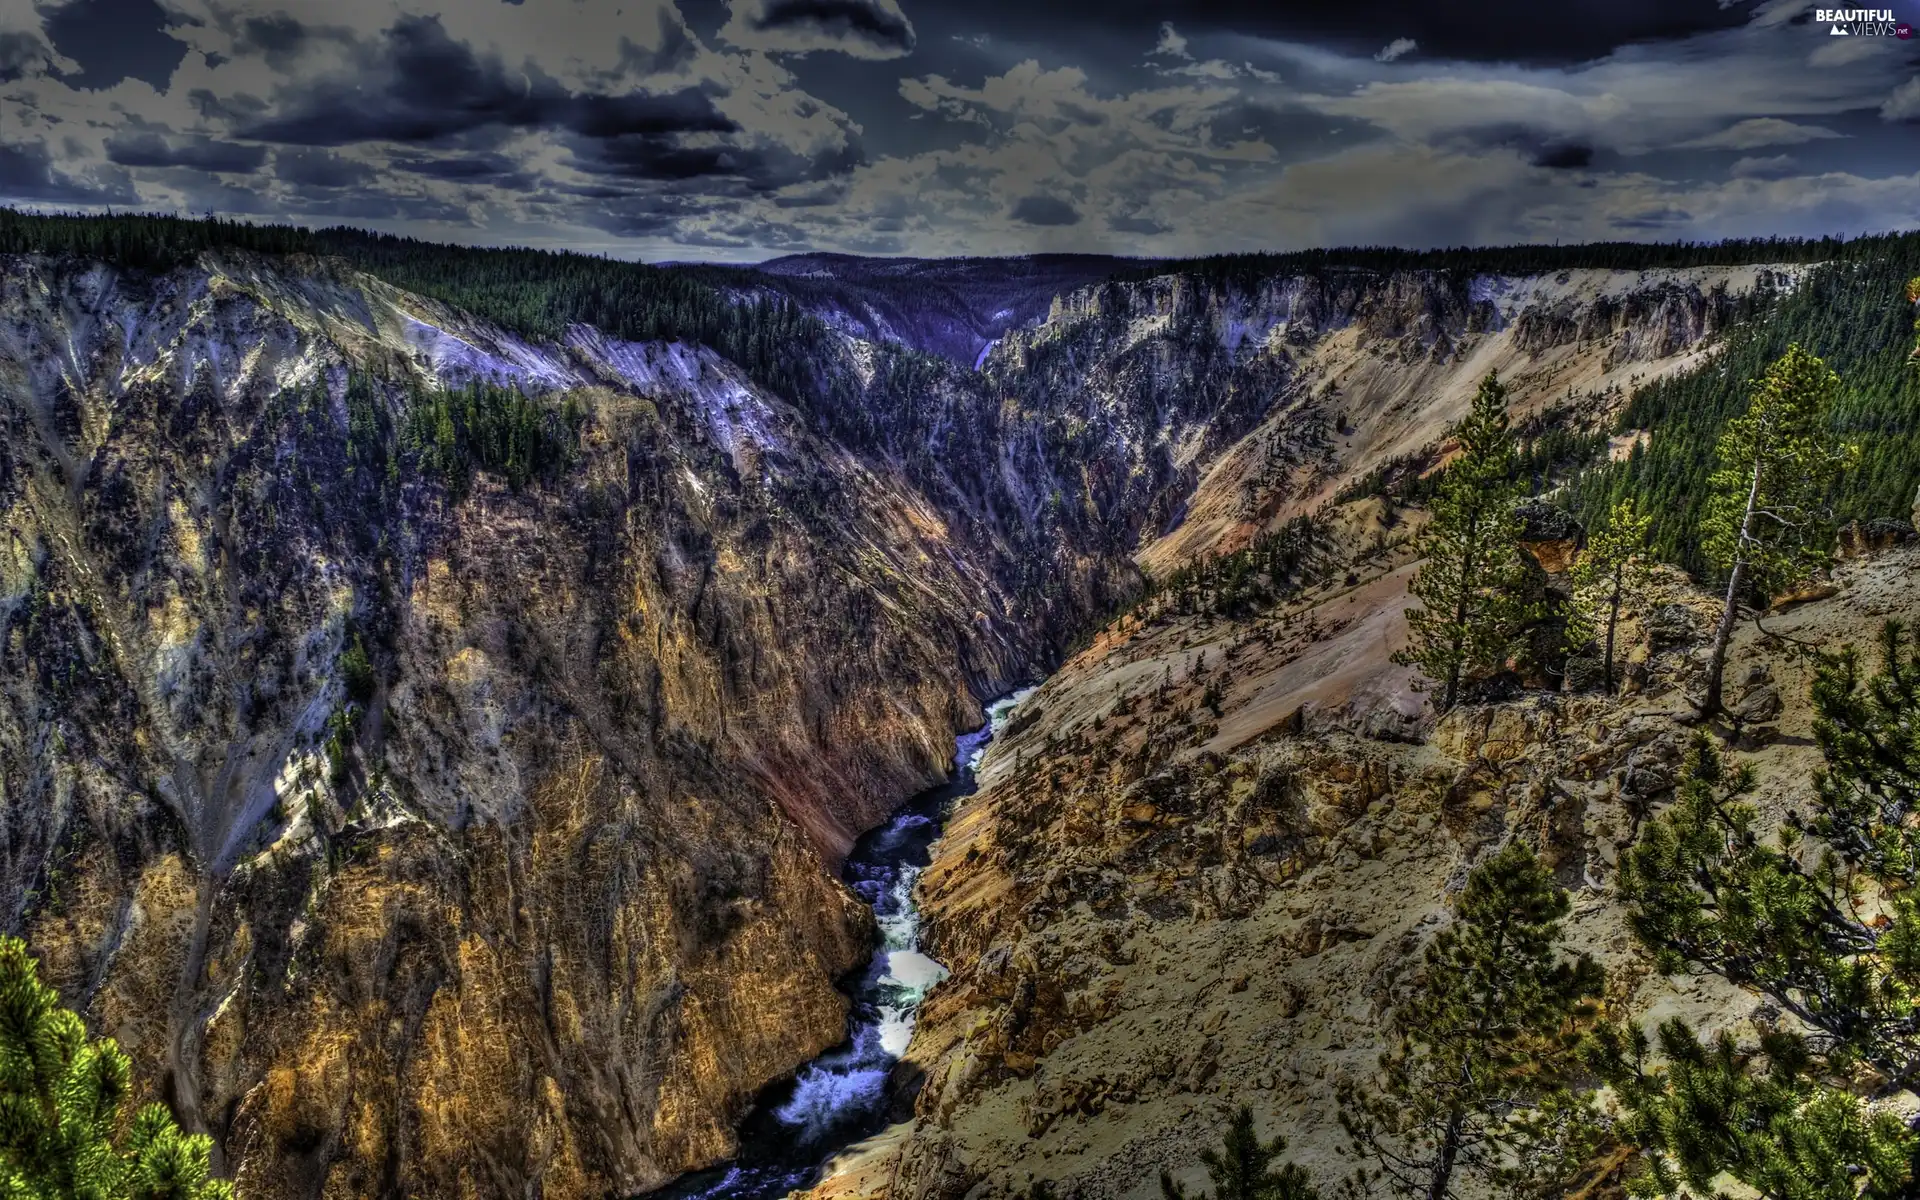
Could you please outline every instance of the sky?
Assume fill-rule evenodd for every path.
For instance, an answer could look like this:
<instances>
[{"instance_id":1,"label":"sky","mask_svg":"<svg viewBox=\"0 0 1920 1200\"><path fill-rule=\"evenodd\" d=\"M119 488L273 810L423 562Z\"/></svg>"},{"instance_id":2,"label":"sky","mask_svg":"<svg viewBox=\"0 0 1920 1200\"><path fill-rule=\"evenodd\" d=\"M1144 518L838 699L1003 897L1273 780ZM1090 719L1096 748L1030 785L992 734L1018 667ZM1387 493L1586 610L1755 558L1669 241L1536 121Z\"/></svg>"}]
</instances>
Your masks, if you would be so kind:
<instances>
[{"instance_id":1,"label":"sky","mask_svg":"<svg viewBox=\"0 0 1920 1200\"><path fill-rule=\"evenodd\" d=\"M1920 227L1920 37L1840 35L1799 0L1323 0L441 0L0 0L0 202L46 210L141 209L375 228L459 243L561 246L644 259L753 261L804 250L922 256L1066 251L1165 256L1355 244L1437 245L1837 234ZM1875 0L1898 21L1920 25L1920 0Z\"/></svg>"}]
</instances>

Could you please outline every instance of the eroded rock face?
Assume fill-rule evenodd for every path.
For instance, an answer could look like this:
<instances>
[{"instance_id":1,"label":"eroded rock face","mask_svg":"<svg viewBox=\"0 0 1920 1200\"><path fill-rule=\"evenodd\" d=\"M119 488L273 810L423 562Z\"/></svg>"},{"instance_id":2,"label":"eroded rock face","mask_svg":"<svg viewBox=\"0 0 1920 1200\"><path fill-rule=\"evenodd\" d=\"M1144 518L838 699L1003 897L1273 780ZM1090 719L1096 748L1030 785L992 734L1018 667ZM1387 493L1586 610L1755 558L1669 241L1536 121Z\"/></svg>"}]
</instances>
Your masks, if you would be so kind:
<instances>
[{"instance_id":1,"label":"eroded rock face","mask_svg":"<svg viewBox=\"0 0 1920 1200\"><path fill-rule=\"evenodd\" d=\"M76 263L13 259L0 274L0 547L0 897L64 995L132 1054L141 1093L168 1098L189 1126L212 1132L247 1195L593 1195L634 1192L726 1155L754 1091L842 1038L846 1001L832 984L867 953L871 917L831 873L854 836L946 770L953 732L980 719L973 696L1003 690L1045 656L1043 625L1096 601L1097 547L1059 567L1048 617L1015 590L1021 558L978 513L946 513L905 478L815 434L813 421L705 350L621 344L579 329L562 345L532 345L331 267L238 259L147 277ZM407 381L456 386L479 377L565 395L582 417L567 469L516 491L484 472L458 497L402 451ZM358 646L370 669L353 679L343 661Z\"/></svg>"}]
</instances>

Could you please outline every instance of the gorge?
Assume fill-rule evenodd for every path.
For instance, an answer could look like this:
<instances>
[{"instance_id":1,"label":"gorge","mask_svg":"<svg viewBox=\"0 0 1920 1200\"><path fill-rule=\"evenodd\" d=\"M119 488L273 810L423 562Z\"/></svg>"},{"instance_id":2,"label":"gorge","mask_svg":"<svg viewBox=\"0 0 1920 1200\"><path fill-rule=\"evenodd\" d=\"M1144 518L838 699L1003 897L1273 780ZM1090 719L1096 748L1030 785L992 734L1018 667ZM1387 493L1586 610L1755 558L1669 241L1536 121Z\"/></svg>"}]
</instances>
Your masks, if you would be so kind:
<instances>
[{"instance_id":1,"label":"gorge","mask_svg":"<svg viewBox=\"0 0 1920 1200\"><path fill-rule=\"evenodd\" d=\"M1528 684L1441 715L1398 664L1422 477L1447 459L1446 432L1489 371L1506 381L1541 493L1580 514L1609 488L1697 483L1678 432L1745 384L1715 380L1787 336L1808 339L1860 388L1859 422L1885 432L1837 502L1841 519L1904 519L1919 481L1905 359L1920 239L1329 256L955 269L935 315L908 321L913 286L871 284L860 264L807 263L805 276L623 264L162 223L106 247L88 229L12 215L0 279L0 899L64 999L132 1056L136 1088L216 1140L219 1167L250 1197L396 1195L761 1195L688 1173L753 1165L755 1131L865 1104L890 1074L900 1121L831 1162L814 1195L925 1200L1021 1195L1037 1179L1091 1197L1155 1195L1162 1167L1189 1179L1231 1105L1250 1096L1319 1176L1344 1170L1328 1099L1338 1078L1369 1068L1397 969L1431 932L1466 866L1514 829L1536 838L1575 897L1577 938L1633 977L1636 1008L1746 1016L1731 997L1639 974L1608 886L1620 845L1679 754L1668 716L1695 672L1705 594L1677 568L1660 576L1667 627L1635 618L1636 691L1621 700ZM1889 533L1775 628L1861 642L1879 618L1912 613L1910 531ZM1741 751L1797 771L1808 757L1804 662L1743 629L1738 692L1773 735ZM993 698L1044 677L957 790L939 791ZM934 813L899 805L963 797L920 874ZM1566 531L1538 539L1543 572L1579 552ZM781 1184L814 1185L805 1157L766 1165Z\"/></svg>"}]
</instances>

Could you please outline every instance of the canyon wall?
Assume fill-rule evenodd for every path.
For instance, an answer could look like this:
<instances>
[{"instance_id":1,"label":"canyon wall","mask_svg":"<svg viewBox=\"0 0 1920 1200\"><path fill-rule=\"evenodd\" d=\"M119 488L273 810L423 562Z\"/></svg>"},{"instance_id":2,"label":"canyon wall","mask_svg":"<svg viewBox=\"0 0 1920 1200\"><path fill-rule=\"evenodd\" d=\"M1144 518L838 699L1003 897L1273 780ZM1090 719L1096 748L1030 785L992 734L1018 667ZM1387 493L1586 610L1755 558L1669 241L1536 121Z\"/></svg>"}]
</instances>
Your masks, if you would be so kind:
<instances>
[{"instance_id":1,"label":"canyon wall","mask_svg":"<svg viewBox=\"0 0 1920 1200\"><path fill-rule=\"evenodd\" d=\"M977 372L846 334L818 367L841 399L773 395L720 355L685 343L627 343L584 325L547 340L514 335L331 261L233 254L153 274L69 259L11 258L0 272L0 900L66 998L133 1055L137 1086L209 1133L247 1196L630 1194L725 1157L754 1093L842 1037L846 1002L832 984L867 953L870 917L833 875L855 836L946 770L953 732L979 721L978 700L1040 675L1154 571L1239 546L1391 457L1434 443L1488 368L1509 375L1522 413L1574 394L1598 419L1619 383L1693 362L1740 290L1792 283L1765 269L1507 279L1336 271L1244 281L1187 274L1087 285L988 348ZM1125 960L1198 987L1212 967L1149 946L1231 944L1237 919L1263 905L1313 906L1347 846L1339 829L1409 780L1440 796L1441 752L1375 742L1426 720L1386 661L1408 566L1402 550L1283 620L1223 631L1108 629L1036 700L1028 728L1003 745L925 884L938 950L957 973L934 997L911 1055L928 1080L895 1170L903 1198L1013 1185L1054 1137L1109 1102L1138 1106L1129 1129L1177 1128L1235 1060L1193 995L1138 990ZM427 471L404 435L422 398L479 381L520 388L569 431L564 460L516 485L484 469L464 483ZM1112 698L1217 669L1236 682L1221 714L1197 721L1187 700L1091 735L1084 722ZM1083 1079L1072 1047L1124 1011L1160 1056ZM1443 857L1444 796L1380 832ZM1305 705L1353 743L1275 749ZM1284 934L1322 948L1366 941L1304 908ZM1355 509L1342 528L1356 562L1386 518ZM1152 1157L1089 1141L1073 1170ZM1244 994L1252 966L1221 974L1224 997ZM1192 1012L1204 1037L1161 1037Z\"/></svg>"}]
</instances>

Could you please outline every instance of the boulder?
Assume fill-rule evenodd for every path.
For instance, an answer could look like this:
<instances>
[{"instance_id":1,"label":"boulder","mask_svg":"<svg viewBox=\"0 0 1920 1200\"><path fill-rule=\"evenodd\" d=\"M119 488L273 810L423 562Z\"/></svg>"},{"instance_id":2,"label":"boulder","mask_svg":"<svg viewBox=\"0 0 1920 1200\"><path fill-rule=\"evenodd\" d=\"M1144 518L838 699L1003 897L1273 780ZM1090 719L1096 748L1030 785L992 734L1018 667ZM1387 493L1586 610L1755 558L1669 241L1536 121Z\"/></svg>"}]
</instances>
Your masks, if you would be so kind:
<instances>
[{"instance_id":1,"label":"boulder","mask_svg":"<svg viewBox=\"0 0 1920 1200\"><path fill-rule=\"evenodd\" d=\"M1835 555L1842 559L1862 558L1883 552L1915 539L1916 531L1912 522L1894 518L1875 518L1864 522L1857 520L1850 522L1839 530Z\"/></svg>"},{"instance_id":2,"label":"boulder","mask_svg":"<svg viewBox=\"0 0 1920 1200\"><path fill-rule=\"evenodd\" d=\"M1522 524L1519 542L1549 576L1562 575L1569 571L1585 543L1585 532L1577 520L1565 510L1541 501L1533 501L1518 506L1515 511Z\"/></svg>"},{"instance_id":3,"label":"boulder","mask_svg":"<svg viewBox=\"0 0 1920 1200\"><path fill-rule=\"evenodd\" d=\"M1604 660L1597 654L1583 654L1569 658L1565 664L1563 676L1565 689L1570 692L1587 692L1601 689L1605 683Z\"/></svg>"},{"instance_id":4,"label":"boulder","mask_svg":"<svg viewBox=\"0 0 1920 1200\"><path fill-rule=\"evenodd\" d=\"M1697 639L1698 633L1693 614L1684 605L1670 604L1657 609L1649 614L1644 624L1650 648L1656 651L1690 643Z\"/></svg>"}]
</instances>

